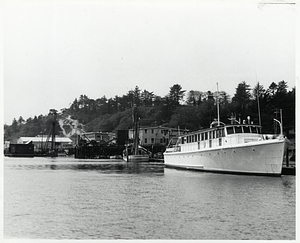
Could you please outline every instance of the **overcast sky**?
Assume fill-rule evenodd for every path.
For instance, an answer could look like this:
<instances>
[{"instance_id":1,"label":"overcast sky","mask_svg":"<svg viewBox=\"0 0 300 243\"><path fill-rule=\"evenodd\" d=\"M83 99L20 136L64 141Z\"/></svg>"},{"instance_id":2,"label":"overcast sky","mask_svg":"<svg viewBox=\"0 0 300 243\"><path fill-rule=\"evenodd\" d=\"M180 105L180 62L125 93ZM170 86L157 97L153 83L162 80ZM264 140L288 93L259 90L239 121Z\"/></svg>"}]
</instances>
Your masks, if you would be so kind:
<instances>
[{"instance_id":1,"label":"overcast sky","mask_svg":"<svg viewBox=\"0 0 300 243\"><path fill-rule=\"evenodd\" d=\"M22 116L25 120L30 117L47 114L51 108L59 110L67 107L82 94L94 99L104 96L110 98L116 95L121 96L137 86L141 89L151 91L156 95L165 96L173 84L180 84L184 90L215 91L217 81L221 90L226 91L232 97L238 84L244 80L253 87L258 81L266 88L273 82L284 80L288 83L289 89L295 86L295 4L286 4L282 1L270 1L278 4L264 4L268 1L249 0L201 1L177 0L170 1L140 0L136 1L72 0L51 1L47 0L4 0L3 15L3 35L4 107L4 122L8 124Z\"/></svg>"}]
</instances>

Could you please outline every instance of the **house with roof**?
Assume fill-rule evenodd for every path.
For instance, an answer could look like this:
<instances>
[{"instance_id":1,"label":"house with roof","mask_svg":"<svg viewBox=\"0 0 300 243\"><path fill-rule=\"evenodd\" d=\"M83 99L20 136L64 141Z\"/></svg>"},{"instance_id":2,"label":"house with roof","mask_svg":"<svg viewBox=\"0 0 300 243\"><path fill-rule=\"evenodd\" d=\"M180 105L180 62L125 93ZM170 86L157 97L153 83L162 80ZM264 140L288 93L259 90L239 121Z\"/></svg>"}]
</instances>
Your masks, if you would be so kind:
<instances>
[{"instance_id":1,"label":"house with roof","mask_svg":"<svg viewBox=\"0 0 300 243\"><path fill-rule=\"evenodd\" d=\"M146 148L152 152L163 152L168 145L171 144L175 144L179 135L181 135L187 132L187 130L180 129L160 126L151 126L149 127L140 127L139 130L139 141L140 145ZM128 132L128 136L129 140L132 140L134 136L134 131L135 130L131 129Z\"/></svg>"},{"instance_id":2,"label":"house with roof","mask_svg":"<svg viewBox=\"0 0 300 243\"><path fill-rule=\"evenodd\" d=\"M34 146L34 152L38 152L41 151L47 147L48 148L50 148L51 147L52 139L50 136L49 140L47 135L37 135L39 136L31 137L20 137L17 141L18 144L27 144L32 143ZM63 151L63 150L72 148L74 144L73 145L73 141L70 138L66 137L60 137L56 136L55 139L55 147L59 150Z\"/></svg>"}]
</instances>

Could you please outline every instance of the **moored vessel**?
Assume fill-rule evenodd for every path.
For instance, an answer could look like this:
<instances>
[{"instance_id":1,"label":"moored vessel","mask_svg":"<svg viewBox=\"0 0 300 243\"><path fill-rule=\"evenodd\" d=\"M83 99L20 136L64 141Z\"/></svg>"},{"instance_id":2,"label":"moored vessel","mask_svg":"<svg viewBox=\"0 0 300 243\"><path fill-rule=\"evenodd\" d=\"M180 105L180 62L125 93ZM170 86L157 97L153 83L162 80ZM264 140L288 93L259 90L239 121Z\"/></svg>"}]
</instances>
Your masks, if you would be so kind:
<instances>
[{"instance_id":1,"label":"moored vessel","mask_svg":"<svg viewBox=\"0 0 300 243\"><path fill-rule=\"evenodd\" d=\"M139 119L138 114L137 108L138 107L134 106L133 109L134 133L133 144L127 144L123 152L123 160L125 160L127 162L149 162L150 160L150 152L143 147L139 145L139 138L138 119Z\"/></svg>"},{"instance_id":2,"label":"moored vessel","mask_svg":"<svg viewBox=\"0 0 300 243\"><path fill-rule=\"evenodd\" d=\"M264 135L260 133L260 126L254 125L248 125L233 124L229 125L219 126L180 136L176 145L171 148L167 148L164 154L164 161L166 166L187 169L191 169L214 172L266 175L280 176L281 174L284 153L287 145L287 139L282 135Z\"/></svg>"},{"instance_id":3,"label":"moored vessel","mask_svg":"<svg viewBox=\"0 0 300 243\"><path fill-rule=\"evenodd\" d=\"M261 125L253 125L249 116L247 124L240 124L236 121L227 125L220 122L218 108L218 119L212 123L209 128L186 134L179 136L177 142L174 146L167 148L164 154L164 162L166 167L170 167L222 173L247 174L275 176L281 176L284 154L288 145L288 140L283 135L282 122L274 119L280 126L280 134L261 134Z\"/></svg>"}]
</instances>

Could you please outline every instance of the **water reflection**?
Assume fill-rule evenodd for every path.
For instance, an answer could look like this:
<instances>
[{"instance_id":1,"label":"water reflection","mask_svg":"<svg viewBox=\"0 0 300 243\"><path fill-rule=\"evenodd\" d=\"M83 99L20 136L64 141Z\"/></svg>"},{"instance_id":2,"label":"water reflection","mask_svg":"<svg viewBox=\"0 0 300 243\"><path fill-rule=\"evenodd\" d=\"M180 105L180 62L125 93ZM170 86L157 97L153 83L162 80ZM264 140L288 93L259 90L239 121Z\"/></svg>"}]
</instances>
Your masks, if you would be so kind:
<instances>
[{"instance_id":1,"label":"water reflection","mask_svg":"<svg viewBox=\"0 0 300 243\"><path fill-rule=\"evenodd\" d=\"M122 173L127 174L127 173L131 174L152 173L164 173L164 163L145 163L129 162L129 163L121 161L119 162L110 162L104 161L106 162L82 163L58 163L36 164L22 165L17 169L44 170L65 170L88 171L96 171L102 173Z\"/></svg>"},{"instance_id":2,"label":"water reflection","mask_svg":"<svg viewBox=\"0 0 300 243\"><path fill-rule=\"evenodd\" d=\"M289 180L289 176L282 176L282 183L286 189L292 188L293 186L293 181Z\"/></svg>"}]
</instances>

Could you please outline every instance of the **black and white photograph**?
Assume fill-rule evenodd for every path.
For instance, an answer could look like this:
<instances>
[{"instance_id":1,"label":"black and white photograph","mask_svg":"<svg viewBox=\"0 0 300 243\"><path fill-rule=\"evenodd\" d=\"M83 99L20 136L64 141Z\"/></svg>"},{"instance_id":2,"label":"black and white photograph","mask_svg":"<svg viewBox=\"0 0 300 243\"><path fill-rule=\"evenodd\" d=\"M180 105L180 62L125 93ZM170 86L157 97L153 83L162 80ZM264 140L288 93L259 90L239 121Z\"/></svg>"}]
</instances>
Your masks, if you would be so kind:
<instances>
[{"instance_id":1,"label":"black and white photograph","mask_svg":"<svg viewBox=\"0 0 300 243\"><path fill-rule=\"evenodd\" d=\"M2 18L3 115L2 170L2 237L4 242L75 241L142 241L187 240L202 241L257 240L296 241L296 85L299 81L297 59L297 27L299 23L299 1L285 0L19 0L1 0L0 14Z\"/></svg>"}]
</instances>

